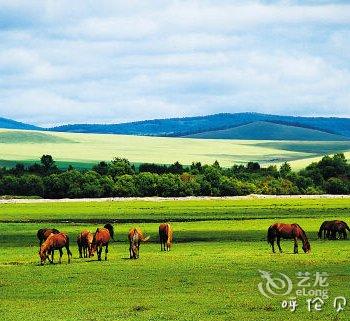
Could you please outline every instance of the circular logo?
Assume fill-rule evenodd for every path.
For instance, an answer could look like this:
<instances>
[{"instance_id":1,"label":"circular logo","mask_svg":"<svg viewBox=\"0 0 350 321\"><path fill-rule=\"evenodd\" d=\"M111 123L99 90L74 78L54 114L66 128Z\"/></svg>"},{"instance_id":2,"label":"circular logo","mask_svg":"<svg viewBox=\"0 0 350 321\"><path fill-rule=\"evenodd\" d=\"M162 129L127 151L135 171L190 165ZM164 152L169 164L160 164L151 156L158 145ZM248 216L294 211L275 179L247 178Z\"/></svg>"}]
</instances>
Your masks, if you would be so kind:
<instances>
[{"instance_id":1,"label":"circular logo","mask_svg":"<svg viewBox=\"0 0 350 321\"><path fill-rule=\"evenodd\" d=\"M277 273L280 275L277 277L273 277L271 272L263 271L264 270L259 270L261 277L264 280L258 284L258 288L261 294L268 298L270 298L274 296L284 296L290 294L293 288L292 281L288 276L282 273Z\"/></svg>"}]
</instances>

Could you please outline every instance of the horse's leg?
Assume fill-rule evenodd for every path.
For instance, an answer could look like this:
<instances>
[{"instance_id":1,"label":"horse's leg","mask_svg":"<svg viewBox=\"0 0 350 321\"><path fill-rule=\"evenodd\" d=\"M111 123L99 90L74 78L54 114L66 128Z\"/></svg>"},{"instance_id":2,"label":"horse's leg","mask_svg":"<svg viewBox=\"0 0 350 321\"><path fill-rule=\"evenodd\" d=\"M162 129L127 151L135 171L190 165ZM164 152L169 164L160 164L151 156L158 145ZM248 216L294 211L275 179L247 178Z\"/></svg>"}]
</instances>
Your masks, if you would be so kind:
<instances>
[{"instance_id":1,"label":"horse's leg","mask_svg":"<svg viewBox=\"0 0 350 321\"><path fill-rule=\"evenodd\" d=\"M83 256L83 252L82 254L83 250L82 252L82 246L79 245L78 247L79 253L79 258L82 258Z\"/></svg>"},{"instance_id":2,"label":"horse's leg","mask_svg":"<svg viewBox=\"0 0 350 321\"><path fill-rule=\"evenodd\" d=\"M130 242L129 252L130 254L130 259L134 258L133 257L132 246Z\"/></svg>"},{"instance_id":3,"label":"horse's leg","mask_svg":"<svg viewBox=\"0 0 350 321\"><path fill-rule=\"evenodd\" d=\"M280 244L281 238L279 235L277 238L277 243L279 250L280 253L282 253L282 250Z\"/></svg>"},{"instance_id":4,"label":"horse's leg","mask_svg":"<svg viewBox=\"0 0 350 321\"><path fill-rule=\"evenodd\" d=\"M275 253L275 246L274 245L275 239L271 239L270 243L272 248L272 252Z\"/></svg>"},{"instance_id":5,"label":"horse's leg","mask_svg":"<svg viewBox=\"0 0 350 321\"><path fill-rule=\"evenodd\" d=\"M60 265L62 263L62 259L63 253L62 248L59 248L60 257L59 260Z\"/></svg>"},{"instance_id":6,"label":"horse's leg","mask_svg":"<svg viewBox=\"0 0 350 321\"><path fill-rule=\"evenodd\" d=\"M98 261L101 261L102 245L101 244L98 249Z\"/></svg>"},{"instance_id":7,"label":"horse's leg","mask_svg":"<svg viewBox=\"0 0 350 321\"><path fill-rule=\"evenodd\" d=\"M105 260L107 260L108 246L108 242L105 247Z\"/></svg>"},{"instance_id":8,"label":"horse's leg","mask_svg":"<svg viewBox=\"0 0 350 321\"><path fill-rule=\"evenodd\" d=\"M51 263L54 263L54 250L52 250L51 255Z\"/></svg>"},{"instance_id":9,"label":"horse's leg","mask_svg":"<svg viewBox=\"0 0 350 321\"><path fill-rule=\"evenodd\" d=\"M297 254L298 252L298 246L297 239L298 238L294 237L294 254Z\"/></svg>"}]
</instances>

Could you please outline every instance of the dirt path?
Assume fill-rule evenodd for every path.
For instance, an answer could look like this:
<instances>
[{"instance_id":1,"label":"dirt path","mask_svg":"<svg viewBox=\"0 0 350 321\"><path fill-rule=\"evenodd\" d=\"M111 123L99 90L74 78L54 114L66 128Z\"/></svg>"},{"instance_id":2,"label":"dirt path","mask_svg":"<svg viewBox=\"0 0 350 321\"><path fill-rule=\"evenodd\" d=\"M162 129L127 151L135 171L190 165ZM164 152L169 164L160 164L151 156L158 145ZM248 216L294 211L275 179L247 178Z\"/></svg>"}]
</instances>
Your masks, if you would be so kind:
<instances>
[{"instance_id":1,"label":"dirt path","mask_svg":"<svg viewBox=\"0 0 350 321\"><path fill-rule=\"evenodd\" d=\"M52 203L61 202L98 202L113 201L117 202L122 201L156 201L156 202L176 200L188 201L197 200L238 200L261 199L325 199L346 198L350 199L350 195L330 195L326 194L322 195L259 195L254 194L246 196L238 196L216 197L205 196L197 197L192 196L190 197L171 197L167 198L163 197L137 197L125 198L121 197L107 198L97 198L63 199L0 199L0 204L17 203L47 203L54 202Z\"/></svg>"}]
</instances>

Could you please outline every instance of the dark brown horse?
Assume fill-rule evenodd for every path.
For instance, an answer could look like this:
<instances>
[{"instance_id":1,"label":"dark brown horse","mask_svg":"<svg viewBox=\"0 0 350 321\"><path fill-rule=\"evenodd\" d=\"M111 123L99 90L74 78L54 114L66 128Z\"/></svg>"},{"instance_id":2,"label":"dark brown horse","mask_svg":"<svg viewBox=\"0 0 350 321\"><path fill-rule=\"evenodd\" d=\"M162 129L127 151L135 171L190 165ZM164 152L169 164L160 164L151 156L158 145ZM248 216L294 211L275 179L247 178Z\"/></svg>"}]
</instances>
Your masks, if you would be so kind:
<instances>
[{"instance_id":1,"label":"dark brown horse","mask_svg":"<svg viewBox=\"0 0 350 321\"><path fill-rule=\"evenodd\" d=\"M171 225L167 223L161 223L159 227L159 239L160 237L161 252L164 248L164 251L169 251L172 245L173 239L173 231Z\"/></svg>"},{"instance_id":2,"label":"dark brown horse","mask_svg":"<svg viewBox=\"0 0 350 321\"><path fill-rule=\"evenodd\" d=\"M143 233L142 233L141 229L137 228L133 228L129 230L128 237L130 245L129 249L130 255L130 259L134 258L135 259L139 258L139 252L141 240L143 242L148 241L149 237L144 237Z\"/></svg>"},{"instance_id":3,"label":"dark brown horse","mask_svg":"<svg viewBox=\"0 0 350 321\"><path fill-rule=\"evenodd\" d=\"M88 253L90 253L90 249L92 244L94 235L90 232L86 230L83 230L79 235L77 239L78 248L79 252L79 256L81 259L84 255L84 259L88 257Z\"/></svg>"},{"instance_id":4,"label":"dark brown horse","mask_svg":"<svg viewBox=\"0 0 350 321\"><path fill-rule=\"evenodd\" d=\"M298 253L298 246L297 239L301 240L303 244L302 248L305 253L309 253L311 250L310 244L306 235L305 231L297 224L293 224L277 223L270 226L268 230L267 237L268 243L271 243L273 253L275 253L274 243L276 239L280 253L283 253L281 248L280 243L281 238L286 239L294 239L294 254Z\"/></svg>"},{"instance_id":5,"label":"dark brown horse","mask_svg":"<svg viewBox=\"0 0 350 321\"><path fill-rule=\"evenodd\" d=\"M49 253L54 251L55 250L59 250L60 254L59 264L60 263L62 262L62 257L63 253L62 248L65 247L67 251L68 259L68 263L70 263L70 258L72 254L69 248L69 238L67 234L63 233L53 234L53 233L48 236L48 237L42 244L40 248L39 254L41 261L41 265L43 265L47 258L52 264L54 259L50 260L49 255Z\"/></svg>"},{"instance_id":6,"label":"dark brown horse","mask_svg":"<svg viewBox=\"0 0 350 321\"><path fill-rule=\"evenodd\" d=\"M350 231L350 229L346 222L338 220L335 220L331 221L324 221L321 225L318 233L318 237L321 238L323 237L324 239L328 238L329 239L333 239L333 240L337 238L337 233L339 234L339 238L347 239L347 230Z\"/></svg>"},{"instance_id":7,"label":"dark brown horse","mask_svg":"<svg viewBox=\"0 0 350 321\"><path fill-rule=\"evenodd\" d=\"M39 241L39 247L41 246L44 241L48 238L51 233L56 234L60 233L57 229L47 228L41 228L43 229L39 229L37 233L37 237Z\"/></svg>"},{"instance_id":8,"label":"dark brown horse","mask_svg":"<svg viewBox=\"0 0 350 321\"><path fill-rule=\"evenodd\" d=\"M101 261L102 248L105 247L105 260L107 260L108 246L111 239L115 240L114 239L114 230L112 225L108 223L103 227L105 228L97 228L96 232L94 233L92 243L89 252L89 257L93 256L94 252L98 251L97 252L98 260Z\"/></svg>"}]
</instances>

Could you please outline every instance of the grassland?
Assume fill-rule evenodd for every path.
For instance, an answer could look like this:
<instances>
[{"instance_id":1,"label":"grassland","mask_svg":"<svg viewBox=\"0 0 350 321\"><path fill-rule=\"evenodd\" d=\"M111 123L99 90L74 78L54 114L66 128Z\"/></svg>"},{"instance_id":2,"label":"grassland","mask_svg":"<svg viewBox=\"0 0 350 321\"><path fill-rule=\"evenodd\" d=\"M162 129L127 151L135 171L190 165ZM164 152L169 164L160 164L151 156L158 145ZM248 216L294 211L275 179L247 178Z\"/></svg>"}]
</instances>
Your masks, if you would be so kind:
<instances>
[{"instance_id":1,"label":"grassland","mask_svg":"<svg viewBox=\"0 0 350 321\"><path fill-rule=\"evenodd\" d=\"M350 241L322 241L316 239L316 232L321 222L326 218L338 218L350 221L350 205L347 199L316 199L207 200L173 201L124 201L118 202L1 204L0 209L0 307L2 320L126 320L316 320L349 320L350 315L349 308L338 315L332 308L334 296L343 295L350 299L350 270L349 259ZM307 312L305 302L300 300L296 313L281 309L281 298L267 299L258 292L257 285L261 280L258 270L282 272L293 278L298 271L329 272L329 298L322 312ZM65 255L63 264L38 266L36 230L44 226L54 226L68 233L72 240L73 262L68 266ZM115 220L116 240L110 247L109 260L105 262L77 258L77 249L74 243L75 236L84 228L93 230L108 220ZM297 222L307 231L312 247L312 254L292 255L292 242L283 241L284 254L272 254L265 238L267 226L276 221ZM142 244L140 260L128 260L127 230L134 225L140 226L151 239L150 243ZM171 252L161 253L156 243L158 222L171 219L175 233L175 244Z\"/></svg>"},{"instance_id":2,"label":"grassland","mask_svg":"<svg viewBox=\"0 0 350 321\"><path fill-rule=\"evenodd\" d=\"M166 164L171 164L177 161L187 165L195 161L212 164L217 159L222 166L231 166L235 163L245 163L249 161L255 161L265 164L279 164L285 161L295 163L295 168L299 168L309 163L311 158L320 157L327 153L342 152L350 151L350 142L309 142L295 141L289 142L267 141L227 140L151 137L93 134L61 133L45 132L0 130L0 165L7 166L19 161L30 162L38 161L42 154L50 154L57 160L60 165L65 166L70 163L78 167L91 167L93 163L103 160L109 161L115 157L124 157L134 163L151 162Z\"/></svg>"}]
</instances>

